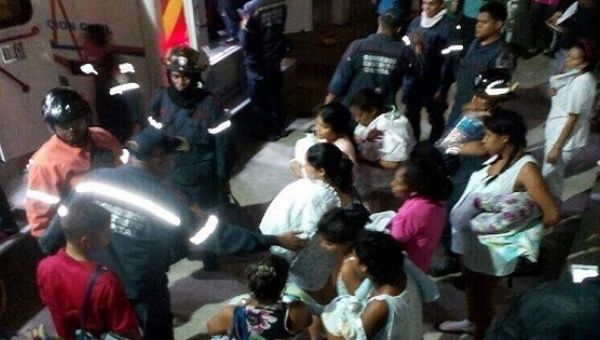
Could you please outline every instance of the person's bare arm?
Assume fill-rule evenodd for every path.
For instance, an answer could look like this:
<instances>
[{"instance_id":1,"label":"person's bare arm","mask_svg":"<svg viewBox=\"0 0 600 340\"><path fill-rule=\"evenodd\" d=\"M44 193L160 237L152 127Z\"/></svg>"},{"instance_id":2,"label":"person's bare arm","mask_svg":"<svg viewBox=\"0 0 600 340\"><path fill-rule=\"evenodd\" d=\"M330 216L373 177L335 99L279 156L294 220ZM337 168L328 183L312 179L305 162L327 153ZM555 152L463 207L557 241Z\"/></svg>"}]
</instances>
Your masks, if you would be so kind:
<instances>
[{"instance_id":1,"label":"person's bare arm","mask_svg":"<svg viewBox=\"0 0 600 340\"><path fill-rule=\"evenodd\" d=\"M311 325L312 321L312 316L309 310L305 303L299 302L294 302L289 305L289 312L288 327L291 331L295 333L303 331L307 329Z\"/></svg>"},{"instance_id":2,"label":"person's bare arm","mask_svg":"<svg viewBox=\"0 0 600 340\"><path fill-rule=\"evenodd\" d=\"M387 303L383 300L375 300L369 303L361 315L361 319L365 333L368 339L373 337L384 327L388 317L388 310Z\"/></svg>"},{"instance_id":3,"label":"person's bare arm","mask_svg":"<svg viewBox=\"0 0 600 340\"><path fill-rule=\"evenodd\" d=\"M387 169L391 170L399 168L400 162L396 162L381 160L379 160L378 163L379 167L384 168L382 169Z\"/></svg>"},{"instance_id":4,"label":"person's bare arm","mask_svg":"<svg viewBox=\"0 0 600 340\"><path fill-rule=\"evenodd\" d=\"M214 315L208 320L207 324L207 328L208 334L213 335L218 335L227 334L231 325L233 318L235 306L229 305L222 308L218 313Z\"/></svg>"},{"instance_id":5,"label":"person's bare arm","mask_svg":"<svg viewBox=\"0 0 600 340\"><path fill-rule=\"evenodd\" d=\"M525 165L520 172L517 179L517 183L526 190L533 200L540 208L542 212L542 221L545 228L550 227L556 224L560 221L560 214L559 209L542 176L539 167L534 163L529 162Z\"/></svg>"},{"instance_id":6,"label":"person's bare arm","mask_svg":"<svg viewBox=\"0 0 600 340\"><path fill-rule=\"evenodd\" d=\"M579 119L579 115L574 113L570 113L567 121L561 132L559 137L554 144L552 148L548 153L546 157L546 161L551 164L553 164L559 159L562 152L563 147L568 141L571 136L574 129Z\"/></svg>"},{"instance_id":7,"label":"person's bare arm","mask_svg":"<svg viewBox=\"0 0 600 340\"><path fill-rule=\"evenodd\" d=\"M332 94L333 93L328 93L324 100L324 104L329 104L333 102L337 99L336 95Z\"/></svg>"},{"instance_id":8,"label":"person's bare arm","mask_svg":"<svg viewBox=\"0 0 600 340\"><path fill-rule=\"evenodd\" d=\"M343 262L343 263L340 269L341 277L344 285L348 291L348 293L354 295L355 292L361 284L365 278L365 277L361 275L357 267L357 262L354 260L347 260Z\"/></svg>"}]
</instances>

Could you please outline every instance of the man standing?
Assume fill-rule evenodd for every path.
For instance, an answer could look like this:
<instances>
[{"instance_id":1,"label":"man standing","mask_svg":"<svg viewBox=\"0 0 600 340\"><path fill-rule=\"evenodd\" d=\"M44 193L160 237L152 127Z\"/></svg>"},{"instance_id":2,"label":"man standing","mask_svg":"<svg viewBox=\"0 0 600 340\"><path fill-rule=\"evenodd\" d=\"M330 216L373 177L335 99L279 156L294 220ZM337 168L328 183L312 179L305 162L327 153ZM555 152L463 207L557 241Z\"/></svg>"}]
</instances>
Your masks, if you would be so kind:
<instances>
[{"instance_id":1,"label":"man standing","mask_svg":"<svg viewBox=\"0 0 600 340\"><path fill-rule=\"evenodd\" d=\"M55 134L35 153L30 161L26 198L26 212L32 235L37 238L42 235L50 220L56 212L57 204L64 199L73 187L84 178L87 173L94 169L102 167L111 167L121 164L119 157L122 152L121 144L108 132L98 127L90 127L92 110L80 94L67 87L60 87L52 90L45 95L42 110L44 119Z\"/></svg>"},{"instance_id":2,"label":"man standing","mask_svg":"<svg viewBox=\"0 0 600 340\"><path fill-rule=\"evenodd\" d=\"M444 7L444 0L423 0L422 5L423 10L420 17L416 17L410 24L406 33L409 38L416 35L421 35L424 45L424 55L427 66L424 71L423 77L407 76L404 85L404 101L407 106L406 115L410 122L417 141L420 137L420 125L421 117L420 113L423 106L427 108L432 129L429 139L431 143L435 142L442 134L444 127L444 113L446 109L446 96L453 79L453 70L452 63L454 51L451 46L461 46L455 22L446 15L447 11Z\"/></svg>"},{"instance_id":3,"label":"man standing","mask_svg":"<svg viewBox=\"0 0 600 340\"><path fill-rule=\"evenodd\" d=\"M283 75L281 69L281 62L288 50L288 42L284 35L287 12L286 2L282 0L252 0L244 5L242 17L242 30L240 34L240 42L244 52L244 63L246 70L249 94L255 127L253 133L256 138L273 141L279 139L285 131L286 125L286 119L282 99L282 93Z\"/></svg>"},{"instance_id":4,"label":"man standing","mask_svg":"<svg viewBox=\"0 0 600 340\"><path fill-rule=\"evenodd\" d=\"M473 85L476 76L484 71L494 68L508 69L511 73L514 68L514 58L507 50L506 44L501 38L502 31L507 15L505 7L501 4L497 2L489 2L481 7L477 19L477 23L475 29L475 38L468 47L466 54L461 63L456 77L457 89L452 109L447 124L447 128L452 128L460 119L463 106L470 101L474 93Z\"/></svg>"},{"instance_id":5,"label":"man standing","mask_svg":"<svg viewBox=\"0 0 600 340\"><path fill-rule=\"evenodd\" d=\"M209 209L225 201L227 197L230 166L228 139L227 132L212 134L209 129L218 126L225 119L222 107L218 99L211 93L201 87L201 74L209 65L208 56L203 52L188 47L178 46L168 51L165 61L169 86L155 91L150 104L150 117L160 125L164 134L184 137L189 143L189 152L176 154L174 158L175 165L167 174L167 180L179 191L185 194L190 201L204 209Z\"/></svg>"},{"instance_id":6,"label":"man standing","mask_svg":"<svg viewBox=\"0 0 600 340\"><path fill-rule=\"evenodd\" d=\"M348 106L355 95L364 88L380 88L385 97L385 106L395 105L395 96L402 83L402 78L408 69L415 66L413 61L415 57L411 49L406 46L404 42L396 41L395 37L400 30L401 18L392 10L378 17L378 29L376 33L362 39L354 40L344 54L329 84L329 91L324 103L329 103L337 99ZM416 42L415 50L420 53L420 45Z\"/></svg>"},{"instance_id":7,"label":"man standing","mask_svg":"<svg viewBox=\"0 0 600 340\"><path fill-rule=\"evenodd\" d=\"M188 255L189 244L188 239L193 229L197 229L196 224L201 225L204 216L198 217L190 212L189 205L174 192L162 183L162 178L169 173L172 153L179 150L183 153L186 143L180 138L170 137L149 126L140 132L133 141L126 143L131 155L128 163L115 169L100 169L93 172L75 188L74 195L90 195L111 213L112 242L109 251L95 254L95 259L118 273L125 283L127 296L133 303L145 339L173 340L173 328L167 272L172 264ZM214 236L207 240L205 249L218 253L245 253L278 245L290 248L300 247L305 243L293 233L270 237L246 229L228 225L220 225ZM44 253L54 253L63 242L60 224L53 222L41 242Z\"/></svg>"},{"instance_id":8,"label":"man standing","mask_svg":"<svg viewBox=\"0 0 600 340\"><path fill-rule=\"evenodd\" d=\"M62 206L60 221L67 240L66 247L59 250L57 254L43 259L37 267L37 281L42 301L48 306L58 335L64 339L75 339L76 330L82 330L98 338L105 333L111 332L130 339L141 339L135 314L130 302L126 297L124 288L117 276L112 272L90 260L90 253L105 248L110 242L111 237L110 222L110 213L97 205L91 200L82 197L73 201L67 206Z\"/></svg>"}]
</instances>

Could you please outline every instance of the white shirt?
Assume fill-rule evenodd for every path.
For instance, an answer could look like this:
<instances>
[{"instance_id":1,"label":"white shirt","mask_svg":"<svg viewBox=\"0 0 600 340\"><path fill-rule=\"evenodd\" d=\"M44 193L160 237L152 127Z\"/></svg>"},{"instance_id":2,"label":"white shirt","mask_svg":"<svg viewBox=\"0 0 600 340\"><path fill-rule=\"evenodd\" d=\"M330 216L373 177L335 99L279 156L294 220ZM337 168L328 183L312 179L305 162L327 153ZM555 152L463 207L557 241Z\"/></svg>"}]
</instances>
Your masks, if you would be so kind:
<instances>
[{"instance_id":1,"label":"white shirt","mask_svg":"<svg viewBox=\"0 0 600 340\"><path fill-rule=\"evenodd\" d=\"M305 233L304 237L311 237L316 231L317 223L323 214L334 207L341 207L341 201L334 188L322 181L303 178L295 181L284 187L274 199L269 206L263 217L259 227L262 233L266 235L277 235L291 231L300 231ZM275 246L271 248L272 252L285 257L289 260L292 260L296 254L284 248Z\"/></svg>"},{"instance_id":2,"label":"white shirt","mask_svg":"<svg viewBox=\"0 0 600 340\"><path fill-rule=\"evenodd\" d=\"M570 114L577 114L579 118L570 137L562 150L570 150L582 147L586 145L589 135L590 129L591 111L594 101L596 89L596 80L590 72L585 73L575 76L557 89L556 95L551 98L552 103L545 127L545 144L550 147L555 144L568 120ZM553 80L551 79L551 87Z\"/></svg>"},{"instance_id":3,"label":"white shirt","mask_svg":"<svg viewBox=\"0 0 600 340\"><path fill-rule=\"evenodd\" d=\"M376 161L381 160L393 162L399 162L407 159L413 147L416 143L412 129L407 118L395 109L391 111L380 115L371 122L366 128L363 126L357 126L355 133L355 139L359 145L358 148L362 157L370 161ZM368 141L367 136L374 128L382 132L382 137L374 141Z\"/></svg>"}]
</instances>

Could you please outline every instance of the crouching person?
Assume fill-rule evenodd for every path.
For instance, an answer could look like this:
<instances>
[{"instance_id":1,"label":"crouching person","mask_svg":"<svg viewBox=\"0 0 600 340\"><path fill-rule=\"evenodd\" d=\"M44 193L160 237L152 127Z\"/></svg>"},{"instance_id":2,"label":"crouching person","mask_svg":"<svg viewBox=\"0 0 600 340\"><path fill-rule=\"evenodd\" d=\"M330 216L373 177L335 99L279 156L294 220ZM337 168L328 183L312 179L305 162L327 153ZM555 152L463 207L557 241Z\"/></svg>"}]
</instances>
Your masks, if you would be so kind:
<instances>
[{"instance_id":1,"label":"crouching person","mask_svg":"<svg viewBox=\"0 0 600 340\"><path fill-rule=\"evenodd\" d=\"M282 293L287 281L289 269L289 264L284 258L274 255L270 255L257 263L250 265L246 271L246 276L251 293L250 297L239 305L228 305L222 309L208 321L207 326L210 335L222 335L226 334L235 339L292 339L296 334L305 330L311 325L312 318L307 306L301 302L295 302L288 304L281 301Z\"/></svg>"},{"instance_id":2,"label":"crouching person","mask_svg":"<svg viewBox=\"0 0 600 340\"><path fill-rule=\"evenodd\" d=\"M98 264L89 260L90 253L106 247L111 241L110 213L88 199L75 199L68 207L59 208L60 221L67 240L66 246L60 249L58 253L41 261L37 270L37 281L42 301L48 306L59 337L67 340L76 338L76 332L86 332L98 338L102 335L110 332L129 339L141 339L135 312L125 293L124 287L115 274Z\"/></svg>"}]
</instances>

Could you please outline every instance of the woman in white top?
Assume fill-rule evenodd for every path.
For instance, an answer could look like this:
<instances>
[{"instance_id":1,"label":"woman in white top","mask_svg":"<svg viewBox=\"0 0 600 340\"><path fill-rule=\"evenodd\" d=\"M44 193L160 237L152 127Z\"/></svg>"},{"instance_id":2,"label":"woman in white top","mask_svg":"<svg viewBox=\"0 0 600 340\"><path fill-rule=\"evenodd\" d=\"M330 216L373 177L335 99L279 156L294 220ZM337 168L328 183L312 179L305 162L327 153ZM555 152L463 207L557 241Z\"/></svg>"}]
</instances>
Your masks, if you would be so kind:
<instances>
[{"instance_id":1,"label":"woman in white top","mask_svg":"<svg viewBox=\"0 0 600 340\"><path fill-rule=\"evenodd\" d=\"M372 89L362 89L352 100L350 110L358 124L354 132L354 139L357 144L359 162L356 171L357 180L356 187L359 194L367 201L372 212L380 211L378 205L382 199L380 193L386 193L392 196L389 185L400 162L407 160L416 142L408 119L395 107L384 107L383 95Z\"/></svg>"},{"instance_id":2,"label":"woman in white top","mask_svg":"<svg viewBox=\"0 0 600 340\"><path fill-rule=\"evenodd\" d=\"M542 171L543 175L547 182L553 195L560 199L562 193L565 171L571 160L587 143L590 130L590 121L592 117L592 111L596 90L596 81L592 72L598 59L598 47L589 41L581 41L569 50L563 66L563 73L550 77L550 84L551 108L545 126L545 137L544 160Z\"/></svg>"},{"instance_id":3,"label":"woman in white top","mask_svg":"<svg viewBox=\"0 0 600 340\"><path fill-rule=\"evenodd\" d=\"M527 192L542 211L542 221L545 227L555 225L560 219L558 209L542 177L534 158L525 153L527 129L522 117L515 112L501 109L494 109L490 117L484 119L485 133L483 144L492 157L482 169L473 173L463 194L452 210L451 217L453 229L452 250L460 255L463 265L463 276L465 280L468 312L468 319L460 321L447 321L438 326L441 331L454 332L475 332L475 339L482 339L494 316L495 311L493 301L501 277L510 274L514 268L513 264L505 263L494 257L489 248L481 244L469 225L470 217L461 216L461 213L473 206L475 196L488 193L491 195L506 194L518 191Z\"/></svg>"},{"instance_id":4,"label":"woman in white top","mask_svg":"<svg viewBox=\"0 0 600 340\"><path fill-rule=\"evenodd\" d=\"M328 339L374 339L415 340L422 339L423 334L422 323L422 303L419 291L415 283L410 276L406 275L403 267L404 257L400 246L390 235L379 232L365 231L356 241L353 254L363 275L367 276L373 285L365 306L357 320L350 320L348 325L334 329L328 328ZM339 324L336 320L324 320L326 325ZM352 332L348 332L347 328L352 328Z\"/></svg>"},{"instance_id":5,"label":"woman in white top","mask_svg":"<svg viewBox=\"0 0 600 340\"><path fill-rule=\"evenodd\" d=\"M270 235L279 235L286 232L295 231L302 232L304 237L311 239L306 248L298 253L279 247L272 247L271 251L286 258L291 263L290 280L308 293L318 291L324 287L335 264L335 258L327 253L320 245L315 235L317 228L317 223L323 214L334 207L343 207L352 203L353 164L337 147L330 143L320 143L309 148L306 157L306 164L302 167L306 177L299 179L282 189L269 206L260 224L260 229L263 234Z\"/></svg>"},{"instance_id":6,"label":"woman in white top","mask_svg":"<svg viewBox=\"0 0 600 340\"><path fill-rule=\"evenodd\" d=\"M352 141L354 124L350 113L346 107L339 103L332 103L323 105L316 109L315 133L308 134L303 138L297 141L295 147L295 158L290 161L290 168L296 177L302 177L301 170L302 164L304 166L307 149L317 143L327 142L332 143L340 149L340 151L354 163L356 163L356 153L354 145Z\"/></svg>"}]
</instances>

